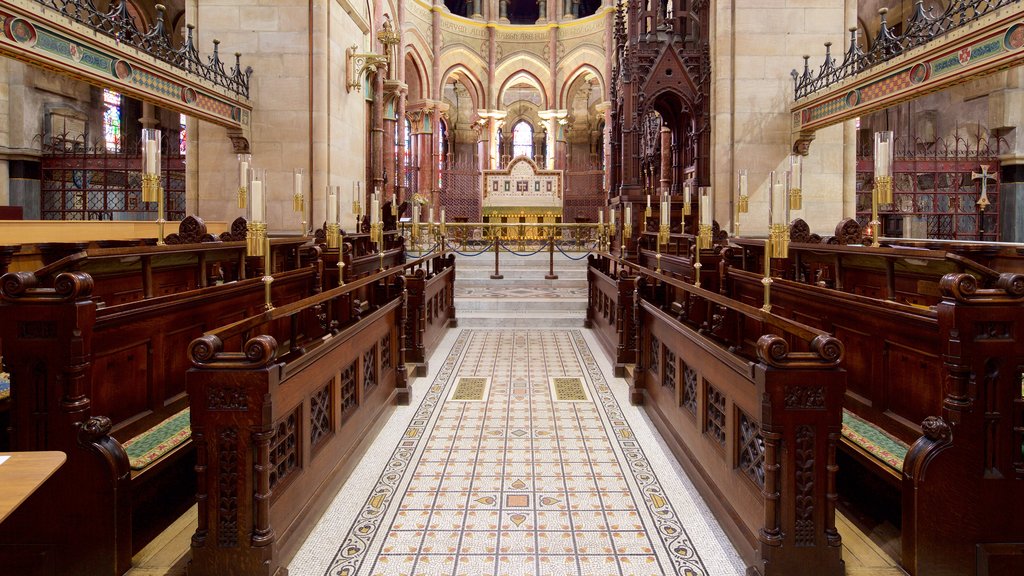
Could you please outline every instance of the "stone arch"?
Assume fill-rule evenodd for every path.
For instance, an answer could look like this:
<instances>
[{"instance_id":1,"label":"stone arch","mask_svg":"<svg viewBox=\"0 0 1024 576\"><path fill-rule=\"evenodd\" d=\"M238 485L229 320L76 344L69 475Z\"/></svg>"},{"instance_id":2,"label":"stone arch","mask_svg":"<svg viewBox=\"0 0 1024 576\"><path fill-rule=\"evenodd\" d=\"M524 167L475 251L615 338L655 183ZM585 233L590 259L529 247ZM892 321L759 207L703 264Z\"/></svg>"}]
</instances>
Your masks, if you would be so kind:
<instances>
[{"instance_id":1,"label":"stone arch","mask_svg":"<svg viewBox=\"0 0 1024 576\"><path fill-rule=\"evenodd\" d=\"M546 109L550 107L550 100L545 86L534 74L525 69L521 69L507 76L501 84L497 94L497 101L499 106L501 106L507 89L520 83L525 83L538 90L541 97L541 108Z\"/></svg>"}]
</instances>

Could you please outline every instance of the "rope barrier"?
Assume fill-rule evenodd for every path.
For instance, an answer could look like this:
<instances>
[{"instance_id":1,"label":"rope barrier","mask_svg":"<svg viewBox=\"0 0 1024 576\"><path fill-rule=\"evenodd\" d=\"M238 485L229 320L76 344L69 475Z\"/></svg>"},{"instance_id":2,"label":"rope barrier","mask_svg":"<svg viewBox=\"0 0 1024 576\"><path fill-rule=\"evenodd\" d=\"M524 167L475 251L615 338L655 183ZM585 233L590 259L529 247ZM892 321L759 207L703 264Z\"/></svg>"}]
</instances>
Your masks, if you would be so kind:
<instances>
[{"instance_id":1,"label":"rope barrier","mask_svg":"<svg viewBox=\"0 0 1024 576\"><path fill-rule=\"evenodd\" d=\"M468 257L473 257L478 256L484 253L489 251L493 245L493 242L489 243L484 249L478 252L474 253L465 253L458 250L449 243L446 242L449 250L454 253L461 256Z\"/></svg>"},{"instance_id":2,"label":"rope barrier","mask_svg":"<svg viewBox=\"0 0 1024 576\"><path fill-rule=\"evenodd\" d=\"M537 250L531 253L520 253L516 252L503 243L500 243L500 246L513 255L523 257L527 257L535 255L548 248L547 242L543 245Z\"/></svg>"},{"instance_id":3,"label":"rope barrier","mask_svg":"<svg viewBox=\"0 0 1024 576\"><path fill-rule=\"evenodd\" d=\"M571 256L563 250L562 250L561 246L556 243L555 246L558 251L563 255L569 259L574 261L578 261L583 259L589 256L594 250L598 244L596 241L593 246L586 250L588 251L581 256L577 258Z\"/></svg>"}]
</instances>

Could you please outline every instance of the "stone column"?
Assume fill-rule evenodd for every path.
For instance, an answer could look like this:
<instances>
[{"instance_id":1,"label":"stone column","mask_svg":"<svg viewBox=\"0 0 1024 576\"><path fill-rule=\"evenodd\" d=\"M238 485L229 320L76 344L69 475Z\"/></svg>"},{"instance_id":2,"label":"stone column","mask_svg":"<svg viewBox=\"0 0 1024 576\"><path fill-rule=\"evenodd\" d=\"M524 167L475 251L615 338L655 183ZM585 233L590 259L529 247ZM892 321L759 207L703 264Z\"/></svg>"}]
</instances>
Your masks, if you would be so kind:
<instances>
[{"instance_id":1,"label":"stone column","mask_svg":"<svg viewBox=\"0 0 1024 576\"><path fill-rule=\"evenodd\" d=\"M407 89L403 89L399 94L396 109L397 135L396 151L395 180L395 188L399 204L407 198L405 165L406 147L406 128L405 124L406 112Z\"/></svg>"},{"instance_id":2,"label":"stone column","mask_svg":"<svg viewBox=\"0 0 1024 576\"><path fill-rule=\"evenodd\" d=\"M384 91L384 76L383 71L377 71L372 79L374 96L371 108L371 150L370 173L371 189L367 192L375 192L379 189L383 190L383 172L384 168L383 157L383 144L384 128L383 113Z\"/></svg>"},{"instance_id":3,"label":"stone column","mask_svg":"<svg viewBox=\"0 0 1024 576\"><path fill-rule=\"evenodd\" d=\"M661 140L660 186L660 194L669 194L673 189L673 181L674 177L673 170L673 160L672 131L667 127L662 125L660 134Z\"/></svg>"},{"instance_id":4,"label":"stone column","mask_svg":"<svg viewBox=\"0 0 1024 576\"><path fill-rule=\"evenodd\" d=\"M564 122L568 114L567 110L543 110L538 112L538 115L545 123L547 133L546 148L546 155L544 167L548 169L555 169L555 159L556 143L560 126L559 122ZM562 156L564 164L564 135L562 138Z\"/></svg>"}]
</instances>

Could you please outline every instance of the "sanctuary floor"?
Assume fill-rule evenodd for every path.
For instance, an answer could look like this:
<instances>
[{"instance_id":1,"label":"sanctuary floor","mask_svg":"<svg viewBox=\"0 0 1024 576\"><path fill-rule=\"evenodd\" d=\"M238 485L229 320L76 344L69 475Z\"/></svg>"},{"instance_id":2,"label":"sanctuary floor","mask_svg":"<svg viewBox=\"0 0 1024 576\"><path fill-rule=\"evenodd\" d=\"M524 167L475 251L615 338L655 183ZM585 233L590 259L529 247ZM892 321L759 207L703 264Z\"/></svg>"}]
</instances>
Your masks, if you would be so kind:
<instances>
[{"instance_id":1,"label":"sanctuary floor","mask_svg":"<svg viewBox=\"0 0 1024 576\"><path fill-rule=\"evenodd\" d=\"M435 574L500 575L611 574L626 576L673 574L726 576L743 574L746 568L641 409L628 405L626 382L612 377L612 368L587 329L468 329L452 329L430 362L431 373L414 381L412 404L396 409L288 568L291 576ZM184 575L189 538L195 528L195 507L137 557L131 576ZM869 538L840 517L848 574L903 574Z\"/></svg>"}]
</instances>

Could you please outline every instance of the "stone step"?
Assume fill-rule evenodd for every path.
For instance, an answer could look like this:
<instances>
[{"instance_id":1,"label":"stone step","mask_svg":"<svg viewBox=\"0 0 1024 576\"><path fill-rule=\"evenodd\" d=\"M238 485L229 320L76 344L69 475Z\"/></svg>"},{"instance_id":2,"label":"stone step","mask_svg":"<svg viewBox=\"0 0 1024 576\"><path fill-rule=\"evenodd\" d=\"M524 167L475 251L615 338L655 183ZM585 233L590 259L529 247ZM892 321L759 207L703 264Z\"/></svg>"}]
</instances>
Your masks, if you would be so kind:
<instances>
[{"instance_id":1,"label":"stone step","mask_svg":"<svg viewBox=\"0 0 1024 576\"><path fill-rule=\"evenodd\" d=\"M463 328L583 328L586 312L548 311L538 311L534 310L518 312L513 315L506 312L482 311L464 311L457 308L458 326Z\"/></svg>"},{"instance_id":2,"label":"stone step","mask_svg":"<svg viewBox=\"0 0 1024 576\"><path fill-rule=\"evenodd\" d=\"M550 261L547 253L538 254L528 257L519 257L506 253L502 253L499 258L499 268L516 268L520 267L531 268L547 268ZM493 253L487 253L478 256L468 257L456 255L456 268L494 268L494 258ZM565 268L566 269L577 268L585 270L587 266L587 259L572 260L556 252L554 260L555 269Z\"/></svg>"},{"instance_id":3,"label":"stone step","mask_svg":"<svg viewBox=\"0 0 1024 576\"><path fill-rule=\"evenodd\" d=\"M573 280L560 278L556 280L531 279L510 279L506 276L505 280L493 280L486 278L457 278L455 284L456 294L461 289L497 288L513 286L523 288L550 290L573 289L584 289L588 286L586 279Z\"/></svg>"},{"instance_id":4,"label":"stone step","mask_svg":"<svg viewBox=\"0 0 1024 576\"><path fill-rule=\"evenodd\" d=\"M510 269L499 268L499 273L507 280L544 280L549 271L548 268L537 269L514 268ZM490 279L494 267L488 269L474 268L456 268L456 283L461 279ZM581 280L585 282L587 278L586 269L560 269L556 268L554 272L560 280Z\"/></svg>"},{"instance_id":5,"label":"stone step","mask_svg":"<svg viewBox=\"0 0 1024 576\"><path fill-rule=\"evenodd\" d=\"M523 312L564 311L585 312L587 304L587 297L546 298L536 297L483 297L461 296L457 292L454 300L457 313L461 318L461 311L503 311L510 315L517 315Z\"/></svg>"}]
</instances>

